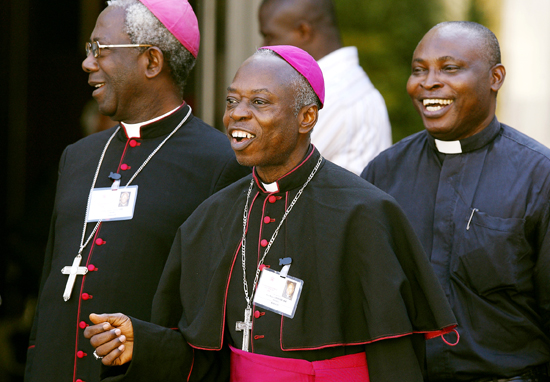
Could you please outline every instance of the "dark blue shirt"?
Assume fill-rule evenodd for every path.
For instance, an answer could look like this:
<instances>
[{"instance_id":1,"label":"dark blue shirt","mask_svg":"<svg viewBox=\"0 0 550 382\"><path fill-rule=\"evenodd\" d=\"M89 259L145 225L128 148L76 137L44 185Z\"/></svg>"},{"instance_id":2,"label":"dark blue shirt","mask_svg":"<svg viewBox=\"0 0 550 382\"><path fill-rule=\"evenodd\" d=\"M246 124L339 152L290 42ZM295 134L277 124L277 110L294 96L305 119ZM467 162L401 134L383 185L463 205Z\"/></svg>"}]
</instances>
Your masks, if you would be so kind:
<instances>
[{"instance_id":1,"label":"dark blue shirt","mask_svg":"<svg viewBox=\"0 0 550 382\"><path fill-rule=\"evenodd\" d=\"M432 137L425 131L410 136L382 153L366 167L361 176L396 198L410 220L426 251L449 300L459 325L460 341L456 347L447 346L440 341L427 341L428 381L464 381L487 376L509 377L521 374L524 369L550 361L550 236L549 232L550 164L550 149L495 119L482 132L460 141L462 154L444 154L439 152Z\"/></svg>"}]
</instances>

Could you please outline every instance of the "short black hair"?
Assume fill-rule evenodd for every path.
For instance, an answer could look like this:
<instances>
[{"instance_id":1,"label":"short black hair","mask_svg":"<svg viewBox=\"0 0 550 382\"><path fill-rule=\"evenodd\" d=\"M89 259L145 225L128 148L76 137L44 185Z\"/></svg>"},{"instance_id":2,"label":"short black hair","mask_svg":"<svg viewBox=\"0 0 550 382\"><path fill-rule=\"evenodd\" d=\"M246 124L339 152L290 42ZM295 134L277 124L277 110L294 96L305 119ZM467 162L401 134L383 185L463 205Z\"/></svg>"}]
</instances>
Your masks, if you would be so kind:
<instances>
[{"instance_id":1,"label":"short black hair","mask_svg":"<svg viewBox=\"0 0 550 382\"><path fill-rule=\"evenodd\" d=\"M449 21L436 24L431 30L442 27L455 27L469 32L480 39L484 45L483 51L485 52L486 58L491 67L501 63L501 55L500 46L497 38L491 30L484 26L478 23L470 21Z\"/></svg>"},{"instance_id":2,"label":"short black hair","mask_svg":"<svg viewBox=\"0 0 550 382\"><path fill-rule=\"evenodd\" d=\"M300 7L297 16L301 19L306 20L317 29L328 30L332 30L339 34L339 30L338 25L335 5L333 0L303 0L299 2L296 0L262 0L261 7L270 2L276 2L280 5L299 5Z\"/></svg>"}]
</instances>

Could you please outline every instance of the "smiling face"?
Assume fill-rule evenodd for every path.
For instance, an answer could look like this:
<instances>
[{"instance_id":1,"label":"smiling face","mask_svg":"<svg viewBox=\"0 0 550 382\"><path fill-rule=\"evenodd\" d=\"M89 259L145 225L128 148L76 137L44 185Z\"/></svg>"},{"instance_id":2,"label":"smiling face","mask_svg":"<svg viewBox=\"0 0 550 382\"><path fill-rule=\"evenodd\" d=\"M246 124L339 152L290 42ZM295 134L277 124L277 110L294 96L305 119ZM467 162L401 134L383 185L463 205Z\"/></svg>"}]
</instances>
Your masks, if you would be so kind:
<instances>
[{"instance_id":1,"label":"smiling face","mask_svg":"<svg viewBox=\"0 0 550 382\"><path fill-rule=\"evenodd\" d=\"M415 107L421 116L425 127L434 138L447 141L463 139L473 135L484 129L494 117L496 105L496 95L504 80L505 74L504 67L499 64L492 67L483 51L486 47L481 38L464 29L450 26L435 28L428 32L419 44L413 55L412 72L407 84L407 90Z\"/></svg>"},{"instance_id":2,"label":"smiling face","mask_svg":"<svg viewBox=\"0 0 550 382\"><path fill-rule=\"evenodd\" d=\"M290 83L294 69L279 57L252 56L241 66L228 90L226 108L223 120L233 149L240 164L247 166L256 166L257 174L266 182L273 182L295 167L304 157L309 146L309 133L317 120L317 106L305 106L296 117L294 110L294 99L295 92Z\"/></svg>"},{"instance_id":3,"label":"smiling face","mask_svg":"<svg viewBox=\"0 0 550 382\"><path fill-rule=\"evenodd\" d=\"M102 50L100 55L97 59L90 53L82 63L83 70L89 74L88 83L95 88L92 95L98 103L100 112L116 121L132 122L141 120L142 109L136 101L144 87L143 82L143 68L139 65L140 51L134 48L107 48ZM99 16L91 36L91 41L97 41L103 45L126 44L131 44L130 38L124 31L125 10L121 8L107 7Z\"/></svg>"}]
</instances>

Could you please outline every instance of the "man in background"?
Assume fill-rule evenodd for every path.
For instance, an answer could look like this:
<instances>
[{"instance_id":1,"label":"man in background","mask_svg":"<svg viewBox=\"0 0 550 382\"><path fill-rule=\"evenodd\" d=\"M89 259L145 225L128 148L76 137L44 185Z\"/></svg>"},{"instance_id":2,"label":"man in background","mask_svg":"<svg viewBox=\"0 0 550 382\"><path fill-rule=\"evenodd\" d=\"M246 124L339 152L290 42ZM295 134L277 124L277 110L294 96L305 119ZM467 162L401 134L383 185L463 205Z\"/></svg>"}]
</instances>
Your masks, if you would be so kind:
<instances>
[{"instance_id":1,"label":"man in background","mask_svg":"<svg viewBox=\"0 0 550 382\"><path fill-rule=\"evenodd\" d=\"M306 51L317 60L323 74L325 82L327 106L319 114L319 121L312 133L312 142L319 150L325 158L357 174L380 152L391 145L391 128L384 100L359 64L357 47L343 47L337 23L334 5L331 0L263 0L259 11L260 31L264 38L264 45L294 45Z\"/></svg>"}]
</instances>

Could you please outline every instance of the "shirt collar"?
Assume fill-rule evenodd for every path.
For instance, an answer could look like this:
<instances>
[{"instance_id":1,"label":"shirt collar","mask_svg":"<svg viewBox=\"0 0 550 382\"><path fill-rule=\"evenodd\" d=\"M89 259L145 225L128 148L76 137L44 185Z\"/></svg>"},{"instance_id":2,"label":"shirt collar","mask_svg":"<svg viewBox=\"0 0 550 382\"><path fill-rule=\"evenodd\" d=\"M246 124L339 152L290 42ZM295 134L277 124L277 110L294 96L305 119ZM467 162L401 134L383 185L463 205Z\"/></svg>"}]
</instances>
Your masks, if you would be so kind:
<instances>
[{"instance_id":1,"label":"shirt collar","mask_svg":"<svg viewBox=\"0 0 550 382\"><path fill-rule=\"evenodd\" d=\"M312 145L310 145L308 152L302 162L286 174L274 182L269 184L262 182L257 174L255 166L253 170L253 175L256 185L262 193L281 193L300 187L305 183L319 160L320 154L316 148Z\"/></svg>"},{"instance_id":2,"label":"shirt collar","mask_svg":"<svg viewBox=\"0 0 550 382\"><path fill-rule=\"evenodd\" d=\"M478 133L470 137L461 140L453 141L442 141L434 138L427 131L428 142L433 149L444 154L457 154L464 153L476 150L486 145L495 139L500 131L500 124L495 116L488 126Z\"/></svg>"},{"instance_id":3,"label":"shirt collar","mask_svg":"<svg viewBox=\"0 0 550 382\"><path fill-rule=\"evenodd\" d=\"M344 64L344 63L355 66L359 65L358 49L354 46L346 46L338 49L326 55L317 61L322 71L327 69L327 68L340 66Z\"/></svg>"},{"instance_id":4,"label":"shirt collar","mask_svg":"<svg viewBox=\"0 0 550 382\"><path fill-rule=\"evenodd\" d=\"M173 120L169 117L179 113L177 112L184 110L185 102L183 104L172 110L162 115L147 121L138 123L132 124L121 122L121 126L124 133L128 139L133 138L140 138L153 137L145 132L149 130L154 126L157 121L159 124L164 125L167 120Z\"/></svg>"}]
</instances>

